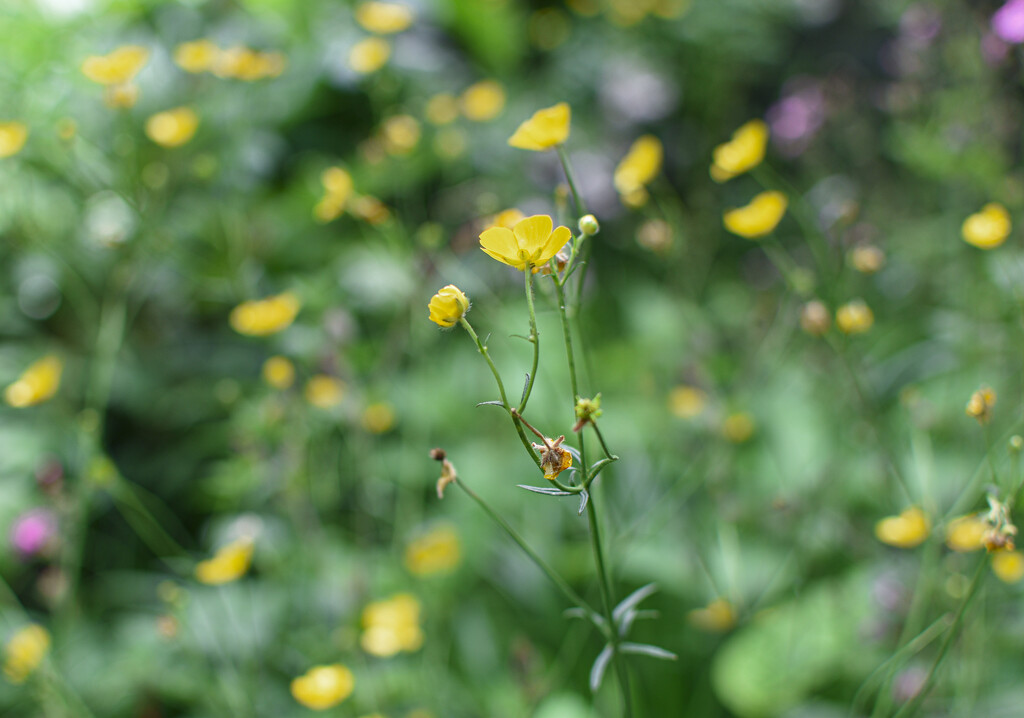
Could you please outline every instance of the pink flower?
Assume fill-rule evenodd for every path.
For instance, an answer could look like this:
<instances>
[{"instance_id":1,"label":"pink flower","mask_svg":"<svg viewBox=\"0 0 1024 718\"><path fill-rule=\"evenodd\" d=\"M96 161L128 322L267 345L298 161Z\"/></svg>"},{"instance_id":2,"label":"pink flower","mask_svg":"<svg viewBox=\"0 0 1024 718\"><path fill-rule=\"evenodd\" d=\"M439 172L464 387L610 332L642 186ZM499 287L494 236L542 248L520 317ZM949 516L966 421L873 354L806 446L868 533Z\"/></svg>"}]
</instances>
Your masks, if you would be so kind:
<instances>
[{"instance_id":1,"label":"pink flower","mask_svg":"<svg viewBox=\"0 0 1024 718\"><path fill-rule=\"evenodd\" d=\"M1011 43L1024 43L1024 0L1008 0L993 16L991 22L993 32L1004 41Z\"/></svg>"},{"instance_id":2,"label":"pink flower","mask_svg":"<svg viewBox=\"0 0 1024 718\"><path fill-rule=\"evenodd\" d=\"M24 557L34 556L44 550L56 533L57 523L55 516L49 511L45 509L33 509L19 516L12 525L10 532L10 540L15 549Z\"/></svg>"}]
</instances>

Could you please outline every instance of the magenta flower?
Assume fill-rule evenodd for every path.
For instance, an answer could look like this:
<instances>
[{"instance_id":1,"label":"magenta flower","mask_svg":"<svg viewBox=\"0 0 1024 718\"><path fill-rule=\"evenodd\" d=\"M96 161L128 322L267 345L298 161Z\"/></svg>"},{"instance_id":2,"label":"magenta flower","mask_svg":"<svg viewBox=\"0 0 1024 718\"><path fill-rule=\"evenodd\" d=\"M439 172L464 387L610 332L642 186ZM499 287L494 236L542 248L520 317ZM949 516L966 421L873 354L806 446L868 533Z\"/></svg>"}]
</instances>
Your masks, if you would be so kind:
<instances>
[{"instance_id":1,"label":"magenta flower","mask_svg":"<svg viewBox=\"0 0 1024 718\"><path fill-rule=\"evenodd\" d=\"M56 533L57 527L56 517L47 509L34 509L24 513L15 520L10 531L10 540L15 549L24 557L34 556L44 550Z\"/></svg>"},{"instance_id":2,"label":"magenta flower","mask_svg":"<svg viewBox=\"0 0 1024 718\"><path fill-rule=\"evenodd\" d=\"M992 16L991 25L994 33L1001 39L1010 43L1024 43L1024 0L1009 0Z\"/></svg>"}]
</instances>

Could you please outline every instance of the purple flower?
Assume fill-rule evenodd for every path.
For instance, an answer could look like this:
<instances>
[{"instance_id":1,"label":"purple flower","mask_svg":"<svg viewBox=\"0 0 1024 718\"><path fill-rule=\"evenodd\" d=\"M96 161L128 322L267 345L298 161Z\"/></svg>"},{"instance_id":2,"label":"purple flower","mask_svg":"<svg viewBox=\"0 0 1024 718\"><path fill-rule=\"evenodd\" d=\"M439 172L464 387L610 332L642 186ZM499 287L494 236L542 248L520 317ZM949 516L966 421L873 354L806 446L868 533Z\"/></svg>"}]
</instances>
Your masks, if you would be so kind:
<instances>
[{"instance_id":1,"label":"purple flower","mask_svg":"<svg viewBox=\"0 0 1024 718\"><path fill-rule=\"evenodd\" d=\"M57 527L56 517L47 509L34 509L24 513L15 520L10 531L10 540L15 549L24 557L34 556L44 550L56 533Z\"/></svg>"},{"instance_id":2,"label":"purple flower","mask_svg":"<svg viewBox=\"0 0 1024 718\"><path fill-rule=\"evenodd\" d=\"M1001 39L1010 43L1024 43L1024 0L1010 0L992 16L991 25L994 33Z\"/></svg>"}]
</instances>

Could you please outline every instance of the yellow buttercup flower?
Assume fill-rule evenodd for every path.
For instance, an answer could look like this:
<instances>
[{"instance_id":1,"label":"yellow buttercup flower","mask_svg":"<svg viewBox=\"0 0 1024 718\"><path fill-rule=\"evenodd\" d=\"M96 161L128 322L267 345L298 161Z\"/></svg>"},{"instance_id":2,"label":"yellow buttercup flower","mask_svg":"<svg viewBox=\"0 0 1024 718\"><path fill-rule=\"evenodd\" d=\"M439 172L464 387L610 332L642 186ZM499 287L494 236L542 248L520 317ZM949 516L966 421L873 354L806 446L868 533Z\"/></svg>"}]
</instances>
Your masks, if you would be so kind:
<instances>
[{"instance_id":1,"label":"yellow buttercup flower","mask_svg":"<svg viewBox=\"0 0 1024 718\"><path fill-rule=\"evenodd\" d=\"M421 603L411 594L398 594L387 600L375 602L367 605L362 614L363 633L359 642L366 652L379 657L389 657L401 651L414 652L422 646L424 638L420 623Z\"/></svg>"},{"instance_id":2,"label":"yellow buttercup flower","mask_svg":"<svg viewBox=\"0 0 1024 718\"><path fill-rule=\"evenodd\" d=\"M385 120L382 125L381 132L385 150L392 155L405 155L410 153L419 142L421 134L420 125L416 119L409 115L396 115Z\"/></svg>"},{"instance_id":3,"label":"yellow buttercup flower","mask_svg":"<svg viewBox=\"0 0 1024 718\"><path fill-rule=\"evenodd\" d=\"M726 632L736 624L736 612L730 603L725 598L718 598L713 601L703 608L690 611L688 615L689 621L697 627L708 632Z\"/></svg>"},{"instance_id":4,"label":"yellow buttercup flower","mask_svg":"<svg viewBox=\"0 0 1024 718\"><path fill-rule=\"evenodd\" d=\"M855 299L839 307L836 312L836 325L844 334L858 334L866 332L874 325L874 315L869 306L862 299Z\"/></svg>"},{"instance_id":5,"label":"yellow buttercup flower","mask_svg":"<svg viewBox=\"0 0 1024 718\"><path fill-rule=\"evenodd\" d=\"M635 141L626 155L616 168L613 179L615 187L620 194L626 195L641 190L653 180L660 171L663 159L663 149L661 141L652 135L645 135Z\"/></svg>"},{"instance_id":6,"label":"yellow buttercup flower","mask_svg":"<svg viewBox=\"0 0 1024 718\"><path fill-rule=\"evenodd\" d=\"M506 94L502 85L495 80L483 80L468 87L461 95L460 102L463 114L470 120L480 122L490 121L498 116L504 108L506 101Z\"/></svg>"},{"instance_id":7,"label":"yellow buttercup flower","mask_svg":"<svg viewBox=\"0 0 1024 718\"><path fill-rule=\"evenodd\" d=\"M998 550L992 556L992 570L1000 580L1006 583L1016 583L1024 578L1024 554L1018 551L1012 550Z\"/></svg>"},{"instance_id":8,"label":"yellow buttercup flower","mask_svg":"<svg viewBox=\"0 0 1024 718\"><path fill-rule=\"evenodd\" d=\"M428 121L433 124L438 126L449 124L457 119L459 110L458 102L453 95L446 93L439 93L428 100L425 110L425 115Z\"/></svg>"},{"instance_id":9,"label":"yellow buttercup flower","mask_svg":"<svg viewBox=\"0 0 1024 718\"><path fill-rule=\"evenodd\" d=\"M705 409L707 402L707 393L694 386L681 385L672 389L668 398L669 409L674 416L684 419L691 419L701 414Z\"/></svg>"},{"instance_id":10,"label":"yellow buttercup flower","mask_svg":"<svg viewBox=\"0 0 1024 718\"><path fill-rule=\"evenodd\" d=\"M531 270L535 272L555 256L558 252L571 238L571 231L565 225L552 230L553 222L548 215L535 215L523 219L516 223L512 229L496 226L483 231L479 237L482 250L494 259L523 271Z\"/></svg>"},{"instance_id":11,"label":"yellow buttercup flower","mask_svg":"<svg viewBox=\"0 0 1024 718\"><path fill-rule=\"evenodd\" d=\"M969 552L985 548L985 538L990 528L989 524L982 515L973 514L956 518L948 524L946 530L946 543L949 548L958 552Z\"/></svg>"},{"instance_id":12,"label":"yellow buttercup flower","mask_svg":"<svg viewBox=\"0 0 1024 718\"><path fill-rule=\"evenodd\" d=\"M199 126L199 118L195 111L187 107L180 107L167 111L158 113L150 117L146 122L145 129L147 136L156 143L165 147L177 147L185 144L193 138Z\"/></svg>"},{"instance_id":13,"label":"yellow buttercup flower","mask_svg":"<svg viewBox=\"0 0 1024 718\"><path fill-rule=\"evenodd\" d=\"M314 406L321 409L330 409L340 404L344 397L347 388L345 383L334 377L323 373L310 378L305 386L304 395L307 401Z\"/></svg>"},{"instance_id":14,"label":"yellow buttercup flower","mask_svg":"<svg viewBox=\"0 0 1024 718\"><path fill-rule=\"evenodd\" d=\"M211 71L218 59L220 52L219 47L213 42L207 39L201 39L179 44L175 49L173 57L174 61L181 69L193 74Z\"/></svg>"},{"instance_id":15,"label":"yellow buttercup flower","mask_svg":"<svg viewBox=\"0 0 1024 718\"><path fill-rule=\"evenodd\" d=\"M980 425L984 425L989 423L991 419L992 411L997 399L995 391L990 387L984 386L973 393L968 402L965 409L966 414L976 419Z\"/></svg>"},{"instance_id":16,"label":"yellow buttercup flower","mask_svg":"<svg viewBox=\"0 0 1024 718\"><path fill-rule=\"evenodd\" d=\"M195 569L196 579L202 583L210 585L219 585L235 581L245 575L250 568L254 546L251 538L240 538L220 548L212 558L199 562Z\"/></svg>"},{"instance_id":17,"label":"yellow buttercup flower","mask_svg":"<svg viewBox=\"0 0 1024 718\"><path fill-rule=\"evenodd\" d=\"M359 74L369 74L375 72L385 65L391 55L391 46L387 41L376 37L370 37L355 44L350 51L348 59L350 68Z\"/></svg>"},{"instance_id":18,"label":"yellow buttercup flower","mask_svg":"<svg viewBox=\"0 0 1024 718\"><path fill-rule=\"evenodd\" d=\"M4 394L4 398L7 404L16 408L23 408L33 406L43 402L53 397L59 388L63 367L62 361L54 355L48 355L29 366L16 381L6 387Z\"/></svg>"},{"instance_id":19,"label":"yellow buttercup flower","mask_svg":"<svg viewBox=\"0 0 1024 718\"><path fill-rule=\"evenodd\" d=\"M454 285L447 285L441 289L433 296L428 305L429 314L428 319L442 327L447 328L454 326L464 316L470 307L470 303L465 294Z\"/></svg>"},{"instance_id":20,"label":"yellow buttercup flower","mask_svg":"<svg viewBox=\"0 0 1024 718\"><path fill-rule=\"evenodd\" d=\"M1008 236L1011 230L1011 218L1005 207L998 203L989 203L984 206L981 211L968 217L962 225L962 235L964 240L970 244L981 249L992 249L1001 245Z\"/></svg>"},{"instance_id":21,"label":"yellow buttercup flower","mask_svg":"<svg viewBox=\"0 0 1024 718\"><path fill-rule=\"evenodd\" d=\"M523 122L509 139L508 144L513 147L535 151L543 151L564 143L568 139L570 132L571 111L568 103L562 102L550 107L539 110L532 115L530 119Z\"/></svg>"},{"instance_id":22,"label":"yellow buttercup flower","mask_svg":"<svg viewBox=\"0 0 1024 718\"><path fill-rule=\"evenodd\" d=\"M391 430L395 424L395 413L394 409L390 404L383 402L378 402L369 405L364 410L361 417L361 423L364 429L373 434L383 434Z\"/></svg>"},{"instance_id":23,"label":"yellow buttercup flower","mask_svg":"<svg viewBox=\"0 0 1024 718\"><path fill-rule=\"evenodd\" d=\"M882 543L901 548L913 548L924 542L930 533L931 525L927 516L919 507L913 506L903 511L900 515L887 517L878 522L875 527L875 535Z\"/></svg>"},{"instance_id":24,"label":"yellow buttercup flower","mask_svg":"<svg viewBox=\"0 0 1024 718\"><path fill-rule=\"evenodd\" d=\"M15 122L0 122L0 158L4 158L12 156L20 152L26 142L29 133L26 125L20 122Z\"/></svg>"},{"instance_id":25,"label":"yellow buttercup flower","mask_svg":"<svg viewBox=\"0 0 1024 718\"><path fill-rule=\"evenodd\" d=\"M24 683L27 679L40 665L48 652L51 641L50 635L46 629L37 624L30 624L17 631L6 643L4 649L4 663L3 670L6 677L11 683L18 684Z\"/></svg>"},{"instance_id":26,"label":"yellow buttercup flower","mask_svg":"<svg viewBox=\"0 0 1024 718\"><path fill-rule=\"evenodd\" d=\"M129 45L118 48L104 56L90 56L82 63L81 70L86 77L94 82L105 85L118 85L131 82L149 59L149 49L136 45Z\"/></svg>"},{"instance_id":27,"label":"yellow buttercup flower","mask_svg":"<svg viewBox=\"0 0 1024 718\"><path fill-rule=\"evenodd\" d=\"M733 135L730 141L715 148L710 172L713 179L718 182L724 182L759 165L763 160L769 135L768 126L762 120L756 119L748 122L739 128Z\"/></svg>"},{"instance_id":28,"label":"yellow buttercup flower","mask_svg":"<svg viewBox=\"0 0 1024 718\"><path fill-rule=\"evenodd\" d=\"M282 356L274 356L267 359L262 368L262 375L267 384L274 388L281 390L285 390L291 387L294 382L295 374L295 368L293 363L288 359Z\"/></svg>"},{"instance_id":29,"label":"yellow buttercup flower","mask_svg":"<svg viewBox=\"0 0 1024 718\"><path fill-rule=\"evenodd\" d=\"M453 526L449 524L441 524L410 542L406 547L404 558L405 565L410 572L418 576L426 576L451 572L459 564L461 557L461 550L459 538Z\"/></svg>"},{"instance_id":30,"label":"yellow buttercup flower","mask_svg":"<svg viewBox=\"0 0 1024 718\"><path fill-rule=\"evenodd\" d=\"M292 324L302 306L296 294L286 292L259 300L247 301L235 307L229 317L230 324L235 331L248 336L266 336L282 331Z\"/></svg>"},{"instance_id":31,"label":"yellow buttercup flower","mask_svg":"<svg viewBox=\"0 0 1024 718\"><path fill-rule=\"evenodd\" d=\"M286 65L286 60L284 54L277 52L258 52L243 46L238 46L220 52L215 56L213 64L209 69L218 77L236 79L249 82L272 77L277 77L283 72Z\"/></svg>"},{"instance_id":32,"label":"yellow buttercup flower","mask_svg":"<svg viewBox=\"0 0 1024 718\"><path fill-rule=\"evenodd\" d=\"M759 194L746 206L728 211L723 215L723 221L726 228L735 234L750 239L758 238L772 232L785 214L789 202L783 193L776 191L767 191Z\"/></svg>"},{"instance_id":33,"label":"yellow buttercup flower","mask_svg":"<svg viewBox=\"0 0 1024 718\"><path fill-rule=\"evenodd\" d=\"M303 675L296 678L290 683L290 691L295 700L304 706L313 710L326 710L339 704L352 694L355 682L353 674L348 668L340 664L314 666Z\"/></svg>"},{"instance_id":34,"label":"yellow buttercup flower","mask_svg":"<svg viewBox=\"0 0 1024 718\"><path fill-rule=\"evenodd\" d=\"M398 33L406 29L411 25L414 16L411 9L403 5L385 2L372 1L362 3L355 9L355 19L363 28L370 32L382 35Z\"/></svg>"}]
</instances>

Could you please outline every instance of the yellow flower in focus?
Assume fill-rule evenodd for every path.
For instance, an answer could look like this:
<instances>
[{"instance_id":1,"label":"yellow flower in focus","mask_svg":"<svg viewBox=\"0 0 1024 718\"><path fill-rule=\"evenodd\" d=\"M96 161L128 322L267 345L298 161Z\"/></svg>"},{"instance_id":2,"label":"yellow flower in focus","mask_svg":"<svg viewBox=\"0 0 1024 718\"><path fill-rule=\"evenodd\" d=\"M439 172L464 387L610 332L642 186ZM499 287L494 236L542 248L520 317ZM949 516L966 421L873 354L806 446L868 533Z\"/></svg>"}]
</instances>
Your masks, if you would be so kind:
<instances>
[{"instance_id":1,"label":"yellow flower in focus","mask_svg":"<svg viewBox=\"0 0 1024 718\"><path fill-rule=\"evenodd\" d=\"M187 72L195 74L212 70L220 55L220 49L216 44L207 39L200 39L195 41L181 43L175 49L173 56L174 61L179 67Z\"/></svg>"},{"instance_id":2,"label":"yellow flower in focus","mask_svg":"<svg viewBox=\"0 0 1024 718\"><path fill-rule=\"evenodd\" d=\"M385 120L382 126L382 133L385 150L392 155L405 155L410 153L419 142L421 134L419 122L410 115L396 115Z\"/></svg>"},{"instance_id":3,"label":"yellow flower in focus","mask_svg":"<svg viewBox=\"0 0 1024 718\"><path fill-rule=\"evenodd\" d=\"M408 28L413 20L413 14L410 8L399 4L375 1L361 3L355 10L355 19L363 28L370 32L382 35L398 33Z\"/></svg>"},{"instance_id":4,"label":"yellow flower in focus","mask_svg":"<svg viewBox=\"0 0 1024 718\"><path fill-rule=\"evenodd\" d=\"M621 195L628 195L644 189L657 175L661 169L663 158L663 149L661 141L652 135L644 135L634 142L627 154L615 169L613 181L616 189Z\"/></svg>"},{"instance_id":5,"label":"yellow flower in focus","mask_svg":"<svg viewBox=\"0 0 1024 718\"><path fill-rule=\"evenodd\" d=\"M672 389L668 398L669 409L674 416L683 419L692 419L701 414L705 410L707 402L707 394L702 390L694 386L680 385Z\"/></svg>"},{"instance_id":6,"label":"yellow flower in focus","mask_svg":"<svg viewBox=\"0 0 1024 718\"><path fill-rule=\"evenodd\" d=\"M710 632L726 632L736 624L736 614L731 604L723 598L718 598L713 601L703 608L690 611L687 617L691 623L702 630Z\"/></svg>"},{"instance_id":7,"label":"yellow flower in focus","mask_svg":"<svg viewBox=\"0 0 1024 718\"><path fill-rule=\"evenodd\" d=\"M983 386L978 390L973 393L968 402L965 409L966 414L976 419L980 425L985 425L989 423L992 415L992 411L997 399L996 394L992 388L987 386Z\"/></svg>"},{"instance_id":8,"label":"yellow flower in focus","mask_svg":"<svg viewBox=\"0 0 1024 718\"><path fill-rule=\"evenodd\" d=\"M165 147L178 147L190 141L197 131L199 124L199 118L195 111L187 107L180 107L167 111L158 113L150 117L146 122L145 129L147 136L156 143Z\"/></svg>"},{"instance_id":9,"label":"yellow flower in focus","mask_svg":"<svg viewBox=\"0 0 1024 718\"><path fill-rule=\"evenodd\" d=\"M1024 576L1024 554L1018 551L1010 550L998 550L992 556L992 570L1000 580L1006 583L1018 583Z\"/></svg>"},{"instance_id":10,"label":"yellow flower in focus","mask_svg":"<svg viewBox=\"0 0 1024 718\"><path fill-rule=\"evenodd\" d=\"M424 637L419 624L421 607L419 601L411 594L398 594L387 600L375 602L367 605L362 614L363 632L359 643L366 652L379 657L390 657L401 651L414 652L422 646Z\"/></svg>"},{"instance_id":11,"label":"yellow flower in focus","mask_svg":"<svg viewBox=\"0 0 1024 718\"><path fill-rule=\"evenodd\" d=\"M848 263L857 271L866 274L872 274L880 270L885 265L885 253L878 247L871 245L863 245L855 248L848 254Z\"/></svg>"},{"instance_id":12,"label":"yellow flower in focus","mask_svg":"<svg viewBox=\"0 0 1024 718\"><path fill-rule=\"evenodd\" d=\"M447 285L441 289L433 296L428 304L429 314L427 318L442 327L447 328L454 326L464 316L470 307L470 303L465 294L454 285Z\"/></svg>"},{"instance_id":13,"label":"yellow flower in focus","mask_svg":"<svg viewBox=\"0 0 1024 718\"><path fill-rule=\"evenodd\" d=\"M946 530L946 544L951 549L958 552L969 552L985 548L985 537L991 527L982 515L973 514L956 518L948 524Z\"/></svg>"},{"instance_id":14,"label":"yellow flower in focus","mask_svg":"<svg viewBox=\"0 0 1024 718\"><path fill-rule=\"evenodd\" d=\"M144 47L135 45L129 45L118 48L104 56L90 56L82 63L81 70L86 77L94 82L105 85L118 85L131 82L149 59L149 50Z\"/></svg>"},{"instance_id":15,"label":"yellow flower in focus","mask_svg":"<svg viewBox=\"0 0 1024 718\"><path fill-rule=\"evenodd\" d=\"M347 388L344 382L330 375L320 374L310 378L305 386L304 395L307 401L314 406L321 409L330 409L340 404L344 397Z\"/></svg>"},{"instance_id":16,"label":"yellow flower in focus","mask_svg":"<svg viewBox=\"0 0 1024 718\"><path fill-rule=\"evenodd\" d=\"M195 569L196 580L208 585L220 585L235 581L245 575L250 568L254 545L251 538L240 538L220 548L212 558L199 562Z\"/></svg>"},{"instance_id":17,"label":"yellow flower in focus","mask_svg":"<svg viewBox=\"0 0 1024 718\"><path fill-rule=\"evenodd\" d=\"M785 195L777 191L767 191L759 194L746 206L728 211L723 215L723 221L726 228L735 234L750 239L758 238L772 232L781 220L785 213L788 205L788 201Z\"/></svg>"},{"instance_id":18,"label":"yellow flower in focus","mask_svg":"<svg viewBox=\"0 0 1024 718\"><path fill-rule=\"evenodd\" d=\"M913 506L903 511L900 515L887 517L876 523L875 534L879 541L898 548L912 548L918 546L926 540L931 530L931 524L925 513L919 507Z\"/></svg>"},{"instance_id":19,"label":"yellow flower in focus","mask_svg":"<svg viewBox=\"0 0 1024 718\"><path fill-rule=\"evenodd\" d=\"M527 120L522 123L508 141L509 145L516 148L535 151L543 151L564 143L568 139L570 132L571 111L568 103L562 102L551 107L538 110Z\"/></svg>"},{"instance_id":20,"label":"yellow flower in focus","mask_svg":"<svg viewBox=\"0 0 1024 718\"><path fill-rule=\"evenodd\" d=\"M406 547L404 558L405 565L410 572L418 576L426 576L451 572L459 563L461 558L461 549L459 539L454 527L449 524L442 524L410 542Z\"/></svg>"},{"instance_id":21,"label":"yellow flower in focus","mask_svg":"<svg viewBox=\"0 0 1024 718\"><path fill-rule=\"evenodd\" d=\"M361 74L369 74L375 72L385 65L391 55L391 46L387 41L380 38L373 37L362 40L352 47L348 59L349 66L354 71Z\"/></svg>"},{"instance_id":22,"label":"yellow flower in focus","mask_svg":"<svg viewBox=\"0 0 1024 718\"><path fill-rule=\"evenodd\" d=\"M746 442L752 437L755 430L755 424L752 416L746 412L736 412L726 417L723 422L721 428L722 435L729 441L737 444Z\"/></svg>"},{"instance_id":23,"label":"yellow flower in focus","mask_svg":"<svg viewBox=\"0 0 1024 718\"><path fill-rule=\"evenodd\" d=\"M0 158L4 158L12 156L20 152L26 142L29 133L26 125L19 122L0 122Z\"/></svg>"},{"instance_id":24,"label":"yellow flower in focus","mask_svg":"<svg viewBox=\"0 0 1024 718\"><path fill-rule=\"evenodd\" d=\"M292 362L288 359L282 356L274 356L267 359L262 368L262 375L265 382L272 387L281 390L285 390L291 387L294 382L295 374L295 368Z\"/></svg>"},{"instance_id":25,"label":"yellow flower in focus","mask_svg":"<svg viewBox=\"0 0 1024 718\"><path fill-rule=\"evenodd\" d=\"M506 101L506 94L504 88L499 82L492 80L483 80L468 87L461 95L460 102L463 114L471 121L482 122L490 121L498 116L504 108Z\"/></svg>"},{"instance_id":26,"label":"yellow flower in focus","mask_svg":"<svg viewBox=\"0 0 1024 718\"><path fill-rule=\"evenodd\" d=\"M491 227L479 235L481 249L494 259L523 271L531 270L535 273L555 255L571 238L571 232L566 226L560 226L552 231L553 223L548 215L535 215L523 219L516 223L511 230L500 226Z\"/></svg>"},{"instance_id":27,"label":"yellow flower in focus","mask_svg":"<svg viewBox=\"0 0 1024 718\"><path fill-rule=\"evenodd\" d=\"M4 398L7 404L15 408L24 408L36 405L53 397L59 388L63 367L62 361L54 355L48 355L29 366L16 381L6 387L4 394Z\"/></svg>"},{"instance_id":28,"label":"yellow flower in focus","mask_svg":"<svg viewBox=\"0 0 1024 718\"><path fill-rule=\"evenodd\" d=\"M364 429L369 432L375 434L382 434L391 430L395 424L395 412L391 405L387 403L379 402L368 405L363 412L361 419L361 423Z\"/></svg>"},{"instance_id":29,"label":"yellow flower in focus","mask_svg":"<svg viewBox=\"0 0 1024 718\"><path fill-rule=\"evenodd\" d=\"M133 83L120 84L108 86L104 89L103 100L105 105L111 109L129 109L135 106L138 100L139 94L139 87Z\"/></svg>"},{"instance_id":30,"label":"yellow flower in focus","mask_svg":"<svg viewBox=\"0 0 1024 718\"><path fill-rule=\"evenodd\" d=\"M980 212L971 215L964 222L961 229L963 239L968 243L981 249L992 249L1001 245L1008 236L1011 230L1011 218L1005 207L998 203L989 203L984 206Z\"/></svg>"},{"instance_id":31,"label":"yellow flower in focus","mask_svg":"<svg viewBox=\"0 0 1024 718\"><path fill-rule=\"evenodd\" d=\"M425 116L430 123L440 126L449 124L453 122L457 119L459 110L458 106L458 102L455 97L447 93L440 93L430 98L427 103L425 110Z\"/></svg>"},{"instance_id":32,"label":"yellow flower in focus","mask_svg":"<svg viewBox=\"0 0 1024 718\"><path fill-rule=\"evenodd\" d=\"M247 301L235 307L228 318L233 329L241 334L251 336L268 336L282 331L292 324L302 306L296 294L286 292L259 300Z\"/></svg>"},{"instance_id":33,"label":"yellow flower in focus","mask_svg":"<svg viewBox=\"0 0 1024 718\"><path fill-rule=\"evenodd\" d=\"M855 299L839 307L836 312L836 326L844 333L850 335L864 333L870 330L874 322L874 315L869 306L862 299Z\"/></svg>"},{"instance_id":34,"label":"yellow flower in focus","mask_svg":"<svg viewBox=\"0 0 1024 718\"><path fill-rule=\"evenodd\" d=\"M762 120L756 119L748 122L739 128L733 135L730 141L715 148L710 173L715 182L724 182L757 166L763 161L769 135L768 126Z\"/></svg>"},{"instance_id":35,"label":"yellow flower in focus","mask_svg":"<svg viewBox=\"0 0 1024 718\"><path fill-rule=\"evenodd\" d=\"M6 677L11 683L18 684L24 683L32 672L36 670L42 662L48 652L51 641L50 635L46 629L37 624L30 624L17 631L8 641L4 648L4 663L3 670Z\"/></svg>"},{"instance_id":36,"label":"yellow flower in focus","mask_svg":"<svg viewBox=\"0 0 1024 718\"><path fill-rule=\"evenodd\" d=\"M337 705L350 696L354 688L354 676L348 668L340 664L313 666L307 673L292 680L290 687L291 694L297 702L312 710L325 710Z\"/></svg>"}]
</instances>

